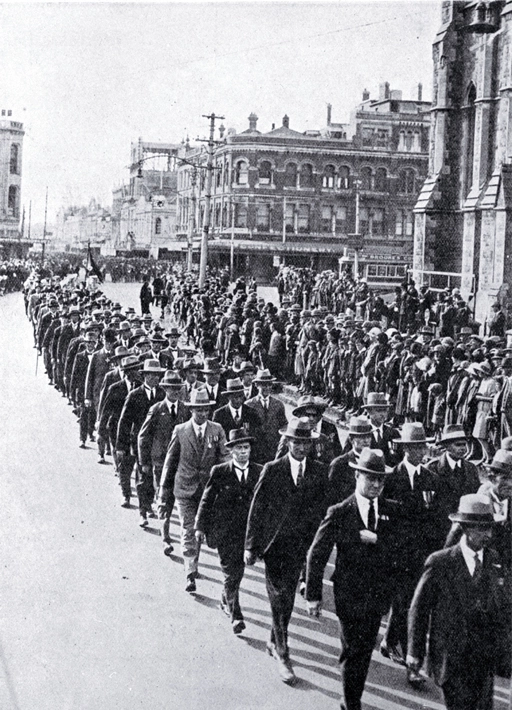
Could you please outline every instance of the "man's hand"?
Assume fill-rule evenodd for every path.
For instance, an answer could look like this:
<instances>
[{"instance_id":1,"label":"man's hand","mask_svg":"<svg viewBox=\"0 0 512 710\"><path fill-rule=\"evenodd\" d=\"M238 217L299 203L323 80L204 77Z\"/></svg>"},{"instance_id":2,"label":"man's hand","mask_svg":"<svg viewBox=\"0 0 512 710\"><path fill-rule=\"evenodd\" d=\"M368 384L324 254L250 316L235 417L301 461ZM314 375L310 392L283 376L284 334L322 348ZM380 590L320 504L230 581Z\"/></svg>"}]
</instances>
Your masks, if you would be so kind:
<instances>
[{"instance_id":1,"label":"man's hand","mask_svg":"<svg viewBox=\"0 0 512 710\"><path fill-rule=\"evenodd\" d=\"M150 473L151 471L151 466L147 465L143 465L142 467L142 471L145 473Z\"/></svg>"},{"instance_id":2,"label":"man's hand","mask_svg":"<svg viewBox=\"0 0 512 710\"><path fill-rule=\"evenodd\" d=\"M416 671L419 671L421 664L420 660L416 658L411 655L407 654L406 661L406 663L407 667L412 669Z\"/></svg>"},{"instance_id":3,"label":"man's hand","mask_svg":"<svg viewBox=\"0 0 512 710\"><path fill-rule=\"evenodd\" d=\"M121 461L125 455L125 452L120 450L116 450L116 454L119 461Z\"/></svg>"},{"instance_id":4,"label":"man's hand","mask_svg":"<svg viewBox=\"0 0 512 710\"><path fill-rule=\"evenodd\" d=\"M251 566L256 562L256 554L251 551L247 550L245 550L244 555L244 561L246 565Z\"/></svg>"},{"instance_id":5,"label":"man's hand","mask_svg":"<svg viewBox=\"0 0 512 710\"><path fill-rule=\"evenodd\" d=\"M90 408L92 404L91 400L87 399L85 399L84 402L84 404L86 408Z\"/></svg>"},{"instance_id":6,"label":"man's hand","mask_svg":"<svg viewBox=\"0 0 512 710\"><path fill-rule=\"evenodd\" d=\"M195 532L195 536L197 543L202 544L205 542L206 537L205 533L199 530L196 530Z\"/></svg>"},{"instance_id":7,"label":"man's hand","mask_svg":"<svg viewBox=\"0 0 512 710\"><path fill-rule=\"evenodd\" d=\"M318 619L321 615L321 601L307 601L307 607L308 615Z\"/></svg>"}]
</instances>

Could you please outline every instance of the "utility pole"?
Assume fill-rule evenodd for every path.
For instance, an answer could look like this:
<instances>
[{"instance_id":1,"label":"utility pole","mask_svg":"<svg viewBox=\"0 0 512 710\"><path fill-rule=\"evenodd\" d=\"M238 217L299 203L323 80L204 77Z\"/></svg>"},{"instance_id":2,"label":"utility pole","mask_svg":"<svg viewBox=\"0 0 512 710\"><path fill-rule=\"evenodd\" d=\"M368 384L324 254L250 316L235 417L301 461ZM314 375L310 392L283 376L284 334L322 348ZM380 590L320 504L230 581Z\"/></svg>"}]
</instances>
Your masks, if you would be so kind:
<instances>
[{"instance_id":1,"label":"utility pole","mask_svg":"<svg viewBox=\"0 0 512 710\"><path fill-rule=\"evenodd\" d=\"M43 267L44 265L45 255L46 239L47 217L48 195L48 185L46 188L45 211L44 216L43 237L42 246L42 254L41 263Z\"/></svg>"},{"instance_id":2,"label":"utility pole","mask_svg":"<svg viewBox=\"0 0 512 710\"><path fill-rule=\"evenodd\" d=\"M193 258L193 238L195 231L196 203L196 192L197 172L197 168L194 166L192 170L191 183L191 198L188 198L189 202L187 244L187 271L191 273L192 272Z\"/></svg>"},{"instance_id":3,"label":"utility pole","mask_svg":"<svg viewBox=\"0 0 512 710\"><path fill-rule=\"evenodd\" d=\"M216 118L223 121L224 117L213 114L207 115L202 116L210 120L210 128L208 144L208 156L206 168L207 172L206 181L205 208L204 213L199 272L199 288L204 288L206 279L206 272L208 261L208 243L211 217L210 214L212 185L213 179L213 159L215 144L214 138L215 122Z\"/></svg>"},{"instance_id":4,"label":"utility pole","mask_svg":"<svg viewBox=\"0 0 512 710\"><path fill-rule=\"evenodd\" d=\"M28 228L27 239L30 240L31 234L31 201L30 199L29 206L28 224Z\"/></svg>"}]
</instances>

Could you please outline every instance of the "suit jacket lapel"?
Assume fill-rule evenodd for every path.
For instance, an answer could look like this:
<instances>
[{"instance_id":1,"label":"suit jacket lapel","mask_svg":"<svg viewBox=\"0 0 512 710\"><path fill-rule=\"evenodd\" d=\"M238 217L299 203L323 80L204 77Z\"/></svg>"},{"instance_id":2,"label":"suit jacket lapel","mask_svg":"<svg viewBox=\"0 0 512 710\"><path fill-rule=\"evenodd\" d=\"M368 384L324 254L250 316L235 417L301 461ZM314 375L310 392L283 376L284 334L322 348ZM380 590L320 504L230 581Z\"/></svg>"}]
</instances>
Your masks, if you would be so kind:
<instances>
[{"instance_id":1,"label":"suit jacket lapel","mask_svg":"<svg viewBox=\"0 0 512 710\"><path fill-rule=\"evenodd\" d=\"M469 589L472 579L465 561L459 543L452 549L452 554L457 564L453 567L450 567L454 580L453 586L458 596L459 596L462 609L469 609Z\"/></svg>"},{"instance_id":2,"label":"suit jacket lapel","mask_svg":"<svg viewBox=\"0 0 512 710\"><path fill-rule=\"evenodd\" d=\"M188 426L186 430L186 434L191 444L199 457L201 456L200 448L198 445L197 438L193 427L192 420L188 421Z\"/></svg>"}]
</instances>

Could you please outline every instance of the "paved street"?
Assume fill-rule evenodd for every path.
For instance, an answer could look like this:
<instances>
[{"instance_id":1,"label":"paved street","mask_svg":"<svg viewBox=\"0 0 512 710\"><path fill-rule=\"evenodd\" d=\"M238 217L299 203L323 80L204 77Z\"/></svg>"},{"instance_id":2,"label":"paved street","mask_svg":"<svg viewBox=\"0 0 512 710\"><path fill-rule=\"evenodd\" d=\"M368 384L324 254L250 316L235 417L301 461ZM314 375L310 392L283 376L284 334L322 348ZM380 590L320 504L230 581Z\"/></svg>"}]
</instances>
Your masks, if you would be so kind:
<instances>
[{"instance_id":1,"label":"paved street","mask_svg":"<svg viewBox=\"0 0 512 710\"><path fill-rule=\"evenodd\" d=\"M155 520L145 532L138 527L137 509L124 510L113 467L97 465L95 449L80 451L76 420L64 398L46 382L41 361L35 376L36 356L21 294L13 294L0 298L0 371L2 383L0 445L4 455L1 471L2 512L0 530L2 540L0 646L0 710L8 710L252 710L326 710L338 707L339 687L337 660L339 649L337 622L332 610L331 585L325 585L327 611L320 622L308 619L298 596L290 630L291 655L300 681L291 689L279 680L274 661L265 654L270 615L260 563L246 573L241 598L248 630L238 639L232 634L228 620L218 609L221 576L214 550L203 549L197 595L186 595L179 544L171 561L162 554ZM401 708L441 710L440 694L431 682L421 695L407 687L404 671L375 654L364 698L364 709L397 710ZM106 285L105 293L137 308L138 284ZM506 710L505 682L497 682L495 709ZM174 516L171 533L176 541L179 527Z\"/></svg>"}]
</instances>

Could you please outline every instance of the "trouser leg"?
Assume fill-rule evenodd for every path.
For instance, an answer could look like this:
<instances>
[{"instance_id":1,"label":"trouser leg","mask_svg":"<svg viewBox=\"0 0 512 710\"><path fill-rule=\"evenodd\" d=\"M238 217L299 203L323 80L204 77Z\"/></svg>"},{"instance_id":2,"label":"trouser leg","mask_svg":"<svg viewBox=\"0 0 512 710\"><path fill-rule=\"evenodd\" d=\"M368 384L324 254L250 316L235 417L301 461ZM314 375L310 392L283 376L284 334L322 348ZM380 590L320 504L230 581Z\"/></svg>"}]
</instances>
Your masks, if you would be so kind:
<instances>
[{"instance_id":1,"label":"trouser leg","mask_svg":"<svg viewBox=\"0 0 512 710\"><path fill-rule=\"evenodd\" d=\"M240 540L238 545L219 545L218 549L220 565L224 576L223 600L228 607L230 612L232 621L243 620L243 616L239 602L239 589L244 573L245 564L243 559L244 547L243 540Z\"/></svg>"},{"instance_id":2,"label":"trouser leg","mask_svg":"<svg viewBox=\"0 0 512 710\"><path fill-rule=\"evenodd\" d=\"M407 618L409 609L414 593L420 575L410 574L402 577L394 595L388 620L386 631L384 635L384 640L387 645L391 647L400 644L404 656L407 651Z\"/></svg>"},{"instance_id":3,"label":"trouser leg","mask_svg":"<svg viewBox=\"0 0 512 710\"><path fill-rule=\"evenodd\" d=\"M152 469L148 472L143 471L143 469L137 461L136 468L136 488L139 501L139 507L140 511L149 511L153 503L155 490L153 486L153 473Z\"/></svg>"},{"instance_id":4,"label":"trouser leg","mask_svg":"<svg viewBox=\"0 0 512 710\"><path fill-rule=\"evenodd\" d=\"M342 686L342 702L348 710L361 710L361 700L371 660L372 653L377 639L381 619L380 615L372 614L365 614L364 616L348 617L342 611L339 615L340 625L341 647L340 662Z\"/></svg>"},{"instance_id":5,"label":"trouser leg","mask_svg":"<svg viewBox=\"0 0 512 710\"><path fill-rule=\"evenodd\" d=\"M265 557L266 586L271 608L272 620L271 641L275 646L277 654L283 658L287 658L289 654L288 643L288 627L293 609L296 589L304 559L304 555L294 558L292 554L286 555L270 551Z\"/></svg>"},{"instance_id":6,"label":"trouser leg","mask_svg":"<svg viewBox=\"0 0 512 710\"><path fill-rule=\"evenodd\" d=\"M195 531L194 524L199 502L196 497L190 498L176 498L181 528L181 544L186 576L197 573L200 549L200 545L195 538Z\"/></svg>"},{"instance_id":7,"label":"trouser leg","mask_svg":"<svg viewBox=\"0 0 512 710\"><path fill-rule=\"evenodd\" d=\"M85 443L87 438L88 428L88 409L83 403L79 405L79 431L80 441Z\"/></svg>"},{"instance_id":8,"label":"trouser leg","mask_svg":"<svg viewBox=\"0 0 512 710\"><path fill-rule=\"evenodd\" d=\"M118 471L123 498L129 498L131 495L131 476L135 461L135 457L128 453L123 455L121 459L118 462Z\"/></svg>"}]
</instances>

